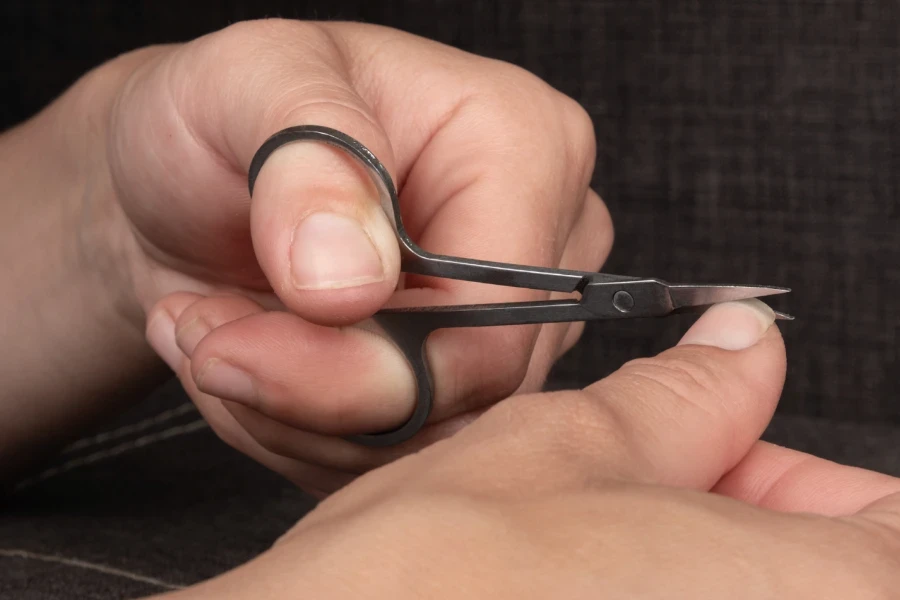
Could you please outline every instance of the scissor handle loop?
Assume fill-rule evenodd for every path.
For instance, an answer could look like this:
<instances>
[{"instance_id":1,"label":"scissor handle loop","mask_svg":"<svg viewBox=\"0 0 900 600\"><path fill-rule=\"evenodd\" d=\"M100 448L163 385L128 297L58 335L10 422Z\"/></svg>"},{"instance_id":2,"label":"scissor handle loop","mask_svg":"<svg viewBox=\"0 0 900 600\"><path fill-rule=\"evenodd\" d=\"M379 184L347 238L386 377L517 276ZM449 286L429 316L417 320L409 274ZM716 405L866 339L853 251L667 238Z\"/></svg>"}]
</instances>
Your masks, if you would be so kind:
<instances>
[{"instance_id":1,"label":"scissor handle loop","mask_svg":"<svg viewBox=\"0 0 900 600\"><path fill-rule=\"evenodd\" d=\"M265 162L274 151L289 143L300 141L317 141L331 145L347 152L365 168L379 192L379 197L382 207L392 224L404 252L419 257L428 256L410 238L403 226L397 191L391 176L385 167L371 151L357 140L340 131L328 127L315 125L303 125L286 128L270 136L257 151L250 164L248 175L248 184L250 195L252 196L256 181Z\"/></svg>"},{"instance_id":2,"label":"scissor handle loop","mask_svg":"<svg viewBox=\"0 0 900 600\"><path fill-rule=\"evenodd\" d=\"M410 239L403 226L396 188L390 175L385 167L371 151L354 138L332 128L314 125L304 125L286 128L269 137L258 150L251 161L248 176L248 185L251 198L259 174L264 164L274 151L286 144L299 141L313 141L324 142L347 152L365 168L378 190L382 207L391 221L408 264L420 264L429 260L430 255L422 250ZM403 354L412 368L416 385L416 404L410 417L404 424L393 430L379 433L348 436L348 440L364 445L380 447L398 444L414 436L426 422L432 408L433 400L432 382L424 352L424 344L431 331L405 327L402 319L397 319L390 315L381 316L376 314L372 320Z\"/></svg>"}]
</instances>

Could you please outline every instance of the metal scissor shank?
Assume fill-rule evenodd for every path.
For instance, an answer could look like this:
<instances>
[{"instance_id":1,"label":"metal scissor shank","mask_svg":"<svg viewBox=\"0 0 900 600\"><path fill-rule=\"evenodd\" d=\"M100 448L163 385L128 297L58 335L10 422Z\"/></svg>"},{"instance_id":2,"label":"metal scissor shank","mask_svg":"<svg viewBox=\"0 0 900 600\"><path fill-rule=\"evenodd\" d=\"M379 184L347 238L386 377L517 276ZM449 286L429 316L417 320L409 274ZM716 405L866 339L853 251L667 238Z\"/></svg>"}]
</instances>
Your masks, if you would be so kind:
<instances>
[{"instance_id":1,"label":"metal scissor shank","mask_svg":"<svg viewBox=\"0 0 900 600\"><path fill-rule=\"evenodd\" d=\"M654 278L643 278L501 263L433 254L422 249L413 242L403 227L398 195L391 176L373 153L356 140L339 131L326 127L307 125L285 129L271 136L259 149L251 162L248 179L251 197L258 176L267 158L284 144L301 141L316 141L326 143L346 151L366 168L378 190L383 208L393 224L401 249L402 271L421 275L548 291L581 293L578 299L472 305L416 307L380 310L373 317L372 322L403 353L414 373L417 389L417 401L412 414L404 424L391 431L351 436L350 440L367 446L389 446L408 440L424 426L430 414L433 401L433 387L424 346L430 334L443 328L515 325L666 316L680 312L697 310L716 303L784 293L790 289L766 286L714 285L673 285ZM787 315L776 313L779 318L790 319Z\"/></svg>"}]
</instances>

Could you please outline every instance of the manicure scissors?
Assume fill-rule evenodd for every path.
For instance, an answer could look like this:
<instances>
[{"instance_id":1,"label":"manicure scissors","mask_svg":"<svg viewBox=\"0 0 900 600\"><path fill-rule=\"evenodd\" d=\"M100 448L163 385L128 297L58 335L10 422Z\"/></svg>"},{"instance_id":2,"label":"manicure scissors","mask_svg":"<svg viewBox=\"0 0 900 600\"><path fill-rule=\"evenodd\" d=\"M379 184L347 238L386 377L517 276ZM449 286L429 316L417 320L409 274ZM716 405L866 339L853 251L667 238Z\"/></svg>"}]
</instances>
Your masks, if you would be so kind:
<instances>
[{"instance_id":1,"label":"manicure scissors","mask_svg":"<svg viewBox=\"0 0 900 600\"><path fill-rule=\"evenodd\" d=\"M404 424L390 431L347 437L352 442L373 447L384 447L401 443L411 438L424 426L432 409L433 387L425 347L429 335L437 330L447 328L534 324L632 318L662 317L682 312L700 310L720 302L760 297L789 292L788 288L767 286L670 284L657 278L644 278L503 263L433 254L422 249L413 242L403 226L397 192L390 174L374 154L357 140L337 130L315 125L289 127L276 133L263 143L252 160L248 175L249 192L252 198L255 182L267 158L284 144L301 141L323 142L345 151L366 169L378 190L382 207L392 222L401 250L401 271L409 273L512 287L580 294L580 299L570 299L472 305L434 306L382 309L371 318L383 335L393 342L408 362L415 377L417 398L412 414ZM793 319L782 313L775 313L778 319Z\"/></svg>"}]
</instances>

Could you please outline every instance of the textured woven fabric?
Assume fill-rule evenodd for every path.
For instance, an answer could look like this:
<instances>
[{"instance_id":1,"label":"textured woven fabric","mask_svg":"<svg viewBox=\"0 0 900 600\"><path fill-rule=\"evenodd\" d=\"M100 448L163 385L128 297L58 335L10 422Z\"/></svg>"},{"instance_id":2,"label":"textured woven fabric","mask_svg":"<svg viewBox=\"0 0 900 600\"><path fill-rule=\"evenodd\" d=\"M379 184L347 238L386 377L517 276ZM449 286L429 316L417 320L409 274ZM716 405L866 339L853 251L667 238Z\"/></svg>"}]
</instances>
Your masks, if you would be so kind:
<instances>
[{"instance_id":1,"label":"textured woven fabric","mask_svg":"<svg viewBox=\"0 0 900 600\"><path fill-rule=\"evenodd\" d=\"M0 125L9 126L37 111L86 70L119 53L145 44L186 40L242 19L266 16L355 19L385 24L523 66L582 103L594 119L599 148L594 186L609 204L618 234L607 272L661 277L670 281L756 283L790 286L795 292L773 304L799 317L783 327L790 363L785 396L767 439L843 462L900 475L898 390L900 319L900 206L897 202L900 134L897 93L900 76L900 3L875 0L756 0L752 2L701 2L681 0L317 1L183 3L98 1L73 3L22 0L0 5L0 59L5 83ZM222 445L197 419L177 386L169 386L122 418L109 435L61 457L48 473L13 496L0 514L0 598L34 599L131 597L207 578L258 553L310 508L311 501L282 480ZM550 388L581 386L605 374L630 358L652 354L672 344L691 319L590 324L582 341L553 371Z\"/></svg>"},{"instance_id":2,"label":"textured woven fabric","mask_svg":"<svg viewBox=\"0 0 900 600\"><path fill-rule=\"evenodd\" d=\"M224 445L208 428L191 428L198 418L178 385L172 382L104 431L113 433L89 439L0 505L0 600L104 600L135 597L201 581L242 563L264 550L315 504L285 480ZM841 423L808 417L778 416L767 431L764 439L794 448L808 450L826 458L900 476L900 428L887 425Z\"/></svg>"}]
</instances>

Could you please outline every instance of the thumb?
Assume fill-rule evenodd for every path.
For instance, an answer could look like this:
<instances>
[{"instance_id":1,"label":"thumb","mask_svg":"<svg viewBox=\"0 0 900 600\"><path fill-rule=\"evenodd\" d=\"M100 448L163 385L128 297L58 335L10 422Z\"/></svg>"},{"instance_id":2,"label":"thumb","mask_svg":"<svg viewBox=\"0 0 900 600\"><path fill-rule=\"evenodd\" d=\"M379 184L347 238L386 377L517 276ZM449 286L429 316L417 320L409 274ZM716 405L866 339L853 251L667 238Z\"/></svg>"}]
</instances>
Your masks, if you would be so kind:
<instances>
[{"instance_id":1,"label":"thumb","mask_svg":"<svg viewBox=\"0 0 900 600\"><path fill-rule=\"evenodd\" d=\"M346 152L314 140L283 145L267 158L256 180L250 205L251 236L257 260L277 296L289 309L309 321L329 325L360 321L378 310L393 293L399 277L400 253L393 227L382 207L378 191L367 172ZM192 98L183 107L198 137L209 141L246 175L255 152L272 134L291 126L315 124L341 130L369 148L393 172L393 151L375 113L355 90L337 42L312 23L280 22L240 24L197 42L180 62Z\"/></svg>"},{"instance_id":2,"label":"thumb","mask_svg":"<svg viewBox=\"0 0 900 600\"><path fill-rule=\"evenodd\" d=\"M654 357L631 361L609 376L583 390L515 397L499 404L459 435L453 451L463 455L483 445L478 440L492 440L491 456L497 458L472 457L493 477L499 476L511 490L539 484L554 487L615 479L707 490L742 459L763 432L778 402L785 376L785 350L771 309L760 301L729 302L712 307L699 318L677 346ZM532 457L530 469L508 469L509 456ZM496 461L493 470L486 463Z\"/></svg>"},{"instance_id":3,"label":"thumb","mask_svg":"<svg viewBox=\"0 0 900 600\"><path fill-rule=\"evenodd\" d=\"M308 320L322 324L352 323L366 318L382 306L396 288L400 266L399 249L392 226L381 206L377 190L366 173L351 163L353 159L341 150L313 141L304 141L279 147L266 161L260 172L251 203L251 235L259 263L280 299L291 309ZM316 116L315 123L332 122L334 127L358 139L367 137L359 134L362 116L336 106L327 117ZM314 122L302 111L293 114L285 125Z\"/></svg>"},{"instance_id":4,"label":"thumb","mask_svg":"<svg viewBox=\"0 0 900 600\"><path fill-rule=\"evenodd\" d=\"M620 439L624 450L607 454L605 470L650 483L708 489L745 456L769 423L783 388L786 366L784 346L771 309L757 299L723 304L710 308L686 333L677 346L655 357L633 361L584 392L599 405L599 414L617 425L615 438Z\"/></svg>"}]
</instances>

